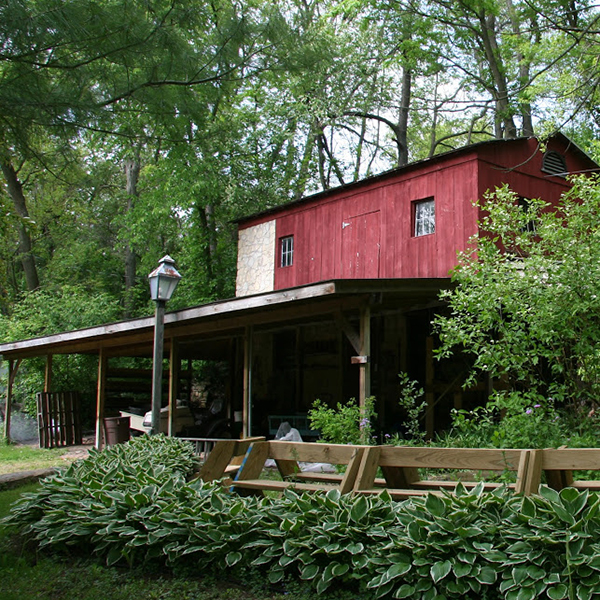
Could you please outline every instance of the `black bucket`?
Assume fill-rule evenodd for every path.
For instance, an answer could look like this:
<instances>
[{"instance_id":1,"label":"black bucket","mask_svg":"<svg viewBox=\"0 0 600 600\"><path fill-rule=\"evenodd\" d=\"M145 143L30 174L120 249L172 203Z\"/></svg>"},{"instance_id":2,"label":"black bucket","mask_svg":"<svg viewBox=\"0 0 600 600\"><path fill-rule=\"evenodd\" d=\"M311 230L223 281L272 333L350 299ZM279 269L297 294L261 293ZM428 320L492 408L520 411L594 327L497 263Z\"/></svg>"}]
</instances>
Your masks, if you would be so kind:
<instances>
[{"instance_id":1,"label":"black bucket","mask_svg":"<svg viewBox=\"0 0 600 600\"><path fill-rule=\"evenodd\" d=\"M122 416L118 417L108 417L104 419L105 440L108 447L118 443L122 443L128 441L130 438L130 416L125 417Z\"/></svg>"}]
</instances>

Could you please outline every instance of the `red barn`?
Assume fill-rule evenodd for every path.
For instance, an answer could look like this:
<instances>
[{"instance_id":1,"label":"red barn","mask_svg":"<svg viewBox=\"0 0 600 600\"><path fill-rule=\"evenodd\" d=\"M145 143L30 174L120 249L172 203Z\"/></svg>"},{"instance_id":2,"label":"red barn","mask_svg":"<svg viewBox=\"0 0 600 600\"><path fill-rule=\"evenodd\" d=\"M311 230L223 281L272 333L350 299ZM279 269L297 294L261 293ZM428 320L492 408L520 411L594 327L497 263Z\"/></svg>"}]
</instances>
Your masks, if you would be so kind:
<instances>
[{"instance_id":1,"label":"red barn","mask_svg":"<svg viewBox=\"0 0 600 600\"><path fill-rule=\"evenodd\" d=\"M239 221L238 296L288 288L333 279L379 279L446 278L456 263L457 251L465 249L469 238L476 233L480 215L473 203L487 191L506 183L522 198L542 198L554 204L569 186L565 178L568 174L587 172L597 166L563 135L550 139L544 152L535 138L525 138L484 142L434 157L352 184L317 194L278 208Z\"/></svg>"},{"instance_id":2,"label":"red barn","mask_svg":"<svg viewBox=\"0 0 600 600\"><path fill-rule=\"evenodd\" d=\"M522 199L538 197L555 204L569 185L566 175L598 171L598 165L560 133L542 145L534 138L489 141L469 146L287 204L240 220L236 298L169 313L165 317L165 351L171 362L165 402L174 416L175 401L190 401L194 360L215 361L228 374L221 393L232 428L246 434L270 434L282 418L300 423L316 398L333 404L375 395L381 428L391 433L405 417L398 405L400 372L404 372L424 386L427 404L426 425L428 434L447 425L451 407L469 408L485 400L493 382L483 382L468 391L460 386L468 366L462 356L441 362L433 360L432 319L440 308L439 291L450 284L449 273L471 236L477 233L480 214L474 202L487 191L507 183ZM110 367L109 362L121 356L152 357L153 318L148 318L1 345L0 354L9 361L10 382L22 357L48 356L47 382L51 381L52 354L98 353L97 441L104 415L137 403L142 407L149 402L148 388L131 380L145 375L145 371ZM174 430L173 416L169 417L169 431Z\"/></svg>"}]
</instances>

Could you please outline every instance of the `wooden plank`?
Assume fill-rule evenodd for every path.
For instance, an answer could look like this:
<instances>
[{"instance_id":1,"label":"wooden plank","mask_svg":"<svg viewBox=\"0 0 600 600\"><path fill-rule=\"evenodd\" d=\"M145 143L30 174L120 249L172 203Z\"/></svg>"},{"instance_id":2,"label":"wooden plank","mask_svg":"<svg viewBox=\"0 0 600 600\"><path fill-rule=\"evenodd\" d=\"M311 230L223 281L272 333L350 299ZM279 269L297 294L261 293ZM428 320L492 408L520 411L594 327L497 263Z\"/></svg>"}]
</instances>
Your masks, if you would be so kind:
<instances>
[{"instance_id":1,"label":"wooden plank","mask_svg":"<svg viewBox=\"0 0 600 600\"><path fill-rule=\"evenodd\" d=\"M265 437L256 437L239 440L220 440L216 442L211 452L198 473L198 477L204 481L211 481L222 478L226 474L233 474L238 471L244 457L252 443L259 441L264 441Z\"/></svg>"},{"instance_id":2,"label":"wooden plank","mask_svg":"<svg viewBox=\"0 0 600 600\"><path fill-rule=\"evenodd\" d=\"M377 473L381 448L378 446L373 446L365 449L363 453L359 468L354 479L354 483L353 490L367 489L375 486L375 478Z\"/></svg>"},{"instance_id":3,"label":"wooden plank","mask_svg":"<svg viewBox=\"0 0 600 600\"><path fill-rule=\"evenodd\" d=\"M325 444L313 442L298 442L270 441L270 457L276 460L296 460L300 462L319 463L325 463L335 465L344 464L348 464L354 455L354 448L358 447L340 444Z\"/></svg>"},{"instance_id":4,"label":"wooden plank","mask_svg":"<svg viewBox=\"0 0 600 600\"><path fill-rule=\"evenodd\" d=\"M582 490L596 491L596 492L600 491L600 481L596 480L579 480L573 481L567 487L573 487L577 489Z\"/></svg>"},{"instance_id":5,"label":"wooden plank","mask_svg":"<svg viewBox=\"0 0 600 600\"><path fill-rule=\"evenodd\" d=\"M433 490L398 489L392 488L377 489L375 488L369 489L355 490L355 493L370 495L381 495L386 490L394 500L405 500L414 497L425 497L430 494L438 495L442 495L442 492Z\"/></svg>"},{"instance_id":6,"label":"wooden plank","mask_svg":"<svg viewBox=\"0 0 600 600\"><path fill-rule=\"evenodd\" d=\"M213 481L221 478L233 457L237 442L236 440L223 440L216 443L201 468L198 477L204 481Z\"/></svg>"},{"instance_id":7,"label":"wooden plank","mask_svg":"<svg viewBox=\"0 0 600 600\"><path fill-rule=\"evenodd\" d=\"M335 484L339 485L343 479L343 475L339 473L323 472L307 471L303 471L294 474L293 476L294 480L308 481L312 481L324 483Z\"/></svg>"},{"instance_id":8,"label":"wooden plank","mask_svg":"<svg viewBox=\"0 0 600 600\"><path fill-rule=\"evenodd\" d=\"M269 448L270 442L264 441L252 443L246 454L243 462L235 477L234 481L240 481L252 479L257 479L260 475L264 467L266 461L269 456Z\"/></svg>"},{"instance_id":9,"label":"wooden plank","mask_svg":"<svg viewBox=\"0 0 600 600\"><path fill-rule=\"evenodd\" d=\"M301 471L300 467L297 460L286 460L276 459L275 461L280 474L283 479L293 476Z\"/></svg>"},{"instance_id":10,"label":"wooden plank","mask_svg":"<svg viewBox=\"0 0 600 600\"><path fill-rule=\"evenodd\" d=\"M423 490L441 490L454 491L459 482L466 488L472 488L480 484L483 484L484 488L489 491L499 488L505 485L505 484L497 482L475 481L455 480L451 481L443 480L420 480L411 483L410 487ZM508 487L514 488L514 484L508 484Z\"/></svg>"},{"instance_id":11,"label":"wooden plank","mask_svg":"<svg viewBox=\"0 0 600 600\"><path fill-rule=\"evenodd\" d=\"M600 448L561 448L557 449L546 449L542 450L542 468L544 471L553 470L600 470Z\"/></svg>"},{"instance_id":12,"label":"wooden plank","mask_svg":"<svg viewBox=\"0 0 600 600\"><path fill-rule=\"evenodd\" d=\"M567 471L553 470L545 470L546 481L547 485L555 490L559 491L565 487L573 486L573 480L572 471L568 470Z\"/></svg>"},{"instance_id":13,"label":"wooden plank","mask_svg":"<svg viewBox=\"0 0 600 600\"><path fill-rule=\"evenodd\" d=\"M359 355L369 357L371 353L371 314L370 307L367 305L361 308L360 315L360 334L361 350ZM368 361L359 365L359 406L364 409L366 399L371 396L371 363Z\"/></svg>"},{"instance_id":14,"label":"wooden plank","mask_svg":"<svg viewBox=\"0 0 600 600\"><path fill-rule=\"evenodd\" d=\"M36 393L37 416L39 447L42 448L46 448L46 435L44 423L43 412L42 397L41 393Z\"/></svg>"},{"instance_id":15,"label":"wooden plank","mask_svg":"<svg viewBox=\"0 0 600 600\"><path fill-rule=\"evenodd\" d=\"M365 448L360 447L356 447L351 458L348 463L345 473L339 485L339 491L344 494L351 492L355 484L355 480L360 469L363 455L365 452Z\"/></svg>"},{"instance_id":16,"label":"wooden plank","mask_svg":"<svg viewBox=\"0 0 600 600\"><path fill-rule=\"evenodd\" d=\"M99 354L98 365L97 395L96 410L96 434L95 447L99 449L103 447L103 429L104 409L106 394L106 384L108 363L108 359L103 349L101 349Z\"/></svg>"},{"instance_id":17,"label":"wooden plank","mask_svg":"<svg viewBox=\"0 0 600 600\"><path fill-rule=\"evenodd\" d=\"M386 482L386 486L392 488L410 488L415 482L419 481L419 474L417 468L409 467L410 468L396 466L392 464L382 464L380 457L379 467L380 466Z\"/></svg>"},{"instance_id":18,"label":"wooden plank","mask_svg":"<svg viewBox=\"0 0 600 600\"><path fill-rule=\"evenodd\" d=\"M548 486L558 490L571 486L580 489L588 489L592 490L600 488L595 481L573 481L573 470L600 470L600 449L596 448L586 448L582 449L568 448L560 448L556 449L545 449L540 451L541 455L541 468L545 473Z\"/></svg>"},{"instance_id":19,"label":"wooden plank","mask_svg":"<svg viewBox=\"0 0 600 600\"><path fill-rule=\"evenodd\" d=\"M521 493L525 495L529 495L537 493L541 483L542 467L542 456L540 450L524 450L517 473L515 488L516 493Z\"/></svg>"},{"instance_id":20,"label":"wooden plank","mask_svg":"<svg viewBox=\"0 0 600 600\"><path fill-rule=\"evenodd\" d=\"M356 353L360 355L362 346L360 337L359 333L355 331L348 319L339 311L334 315L337 327L343 331Z\"/></svg>"},{"instance_id":21,"label":"wooden plank","mask_svg":"<svg viewBox=\"0 0 600 600\"><path fill-rule=\"evenodd\" d=\"M381 450L380 467L402 467L442 469L443 468L473 470L514 471L518 469L522 451L518 450L491 449L415 447L401 446L397 447L389 446L383 446Z\"/></svg>"},{"instance_id":22,"label":"wooden plank","mask_svg":"<svg viewBox=\"0 0 600 600\"><path fill-rule=\"evenodd\" d=\"M320 492L335 488L331 487L328 488L320 484L305 483L289 481L284 481L261 479L253 479L243 480L235 479L231 482L231 486L235 488L246 489L261 491L283 491L287 489L291 489L301 491L318 491Z\"/></svg>"},{"instance_id":23,"label":"wooden plank","mask_svg":"<svg viewBox=\"0 0 600 600\"><path fill-rule=\"evenodd\" d=\"M169 385L168 394L168 413L167 432L168 436L173 436L175 432L175 416L177 399L179 394L180 363L179 350L179 344L177 340L173 340L170 348L169 377L168 381Z\"/></svg>"},{"instance_id":24,"label":"wooden plank","mask_svg":"<svg viewBox=\"0 0 600 600\"><path fill-rule=\"evenodd\" d=\"M49 353L46 357L45 369L44 382L44 392L50 392L52 384L52 360L53 356Z\"/></svg>"}]
</instances>

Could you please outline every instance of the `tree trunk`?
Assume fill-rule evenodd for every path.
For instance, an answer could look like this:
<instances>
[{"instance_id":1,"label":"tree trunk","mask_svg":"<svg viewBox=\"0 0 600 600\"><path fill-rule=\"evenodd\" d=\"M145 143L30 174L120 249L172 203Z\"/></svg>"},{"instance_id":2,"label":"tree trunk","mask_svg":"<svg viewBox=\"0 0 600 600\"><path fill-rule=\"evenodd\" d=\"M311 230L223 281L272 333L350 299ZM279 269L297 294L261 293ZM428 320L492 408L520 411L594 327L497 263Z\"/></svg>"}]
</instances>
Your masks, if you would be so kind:
<instances>
[{"instance_id":1,"label":"tree trunk","mask_svg":"<svg viewBox=\"0 0 600 600\"><path fill-rule=\"evenodd\" d=\"M128 318L132 314L133 306L133 298L132 291L135 285L136 279L136 272L137 258L130 242L125 249L125 313ZM126 180L126 189L127 201L126 212L128 213L133 209L135 201L139 194L137 187L140 170L140 162L139 156L133 159L127 159L124 164Z\"/></svg>"},{"instance_id":2,"label":"tree trunk","mask_svg":"<svg viewBox=\"0 0 600 600\"><path fill-rule=\"evenodd\" d=\"M529 101L519 100L519 108L521 113L522 123L522 135L530 137L534 135L534 131L531 106ZM530 60L526 60L523 54L517 49L517 56L519 67L519 83L522 90L530 84ZM505 0L510 20L513 33L516 39L519 39L522 35L520 24L520 20L513 5L512 0Z\"/></svg>"},{"instance_id":3,"label":"tree trunk","mask_svg":"<svg viewBox=\"0 0 600 600\"><path fill-rule=\"evenodd\" d=\"M496 137L513 138L517 136L517 129L514 122L508 95L508 88L506 78L500 63L499 53L495 33L495 19L494 15L486 16L483 11L478 16L481 28L481 38L488 66L489 66L494 84L493 93L496 105L496 115L497 123L502 123L502 131L496 131Z\"/></svg>"},{"instance_id":4,"label":"tree trunk","mask_svg":"<svg viewBox=\"0 0 600 600\"><path fill-rule=\"evenodd\" d=\"M16 212L20 218L20 222L18 226L19 248L18 246L19 258L24 272L26 284L28 291L33 291L39 287L39 278L34 258L32 252L32 245L31 238L25 224L29 217L27 206L21 183L16 172L9 159L3 159L1 163L2 171L7 183L7 191L13 203Z\"/></svg>"},{"instance_id":5,"label":"tree trunk","mask_svg":"<svg viewBox=\"0 0 600 600\"><path fill-rule=\"evenodd\" d=\"M408 165L408 135L407 137L409 113L411 97L412 75L410 68L403 67L403 71L400 108L399 113L398 127L396 132L398 153L398 167Z\"/></svg>"}]
</instances>

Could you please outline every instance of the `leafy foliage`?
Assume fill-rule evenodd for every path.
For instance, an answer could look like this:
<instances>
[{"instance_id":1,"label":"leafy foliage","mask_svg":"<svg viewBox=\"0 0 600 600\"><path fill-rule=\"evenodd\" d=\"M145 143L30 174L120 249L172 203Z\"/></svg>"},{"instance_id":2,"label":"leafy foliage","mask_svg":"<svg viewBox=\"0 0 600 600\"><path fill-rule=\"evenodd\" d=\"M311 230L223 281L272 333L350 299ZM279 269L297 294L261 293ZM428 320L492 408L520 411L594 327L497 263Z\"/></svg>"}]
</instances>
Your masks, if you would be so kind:
<instances>
[{"instance_id":1,"label":"leafy foliage","mask_svg":"<svg viewBox=\"0 0 600 600\"><path fill-rule=\"evenodd\" d=\"M421 425L421 421L426 408L426 402L423 397L424 395L424 390L418 386L418 382L412 379L405 373L399 373L401 391L399 401L399 406L405 411L406 415L404 423L405 429L404 437L394 436L394 443L407 443L413 445L419 444L423 442L426 434Z\"/></svg>"},{"instance_id":2,"label":"leafy foliage","mask_svg":"<svg viewBox=\"0 0 600 600\"><path fill-rule=\"evenodd\" d=\"M441 340L438 356L448 356L456 347L473 356L473 369L466 385L473 384L480 375L487 373L500 383L494 395L495 406L512 414L522 414L537 403L552 413L552 406L566 403L591 407L600 397L600 355L597 350L600 339L600 243L600 184L597 177L575 179L573 188L563 196L556 210L550 210L550 205L540 200L527 200L526 209L506 186L490 194L481 202L483 234L473 240L473 248L460 256L460 264L453 273L454 288L442 294L449 305L449 315L438 317L436 324Z\"/></svg>"},{"instance_id":3,"label":"leafy foliage","mask_svg":"<svg viewBox=\"0 0 600 600\"><path fill-rule=\"evenodd\" d=\"M520 396L518 402L513 403L510 409L504 409L502 413L495 405L481 406L470 411L462 410L454 410L452 414L452 428L436 438L435 445L459 447L536 448L549 448L562 446L575 447L597 447L599 442L598 435L598 417L583 410L570 410L558 409L548 402L524 405ZM505 397L501 405L507 406Z\"/></svg>"},{"instance_id":4,"label":"leafy foliage","mask_svg":"<svg viewBox=\"0 0 600 600\"><path fill-rule=\"evenodd\" d=\"M375 400L372 396L365 400L364 408L359 407L355 399L351 399L345 403L337 403L336 409L325 405L321 400L316 400L308 414L311 425L311 429L320 431L320 437L323 442L343 444L373 444L373 421L376 417L375 408Z\"/></svg>"},{"instance_id":5,"label":"leafy foliage","mask_svg":"<svg viewBox=\"0 0 600 600\"><path fill-rule=\"evenodd\" d=\"M42 289L25 295L10 316L0 316L0 338L7 342L56 333L67 330L77 329L117 320L120 314L120 306L113 296L108 294L91 292L81 285L63 285L58 290ZM79 390L83 401L84 415L92 414L91 408L95 405L94 357L79 355L55 356L53 363L53 391ZM14 388L14 401L22 406L25 412L34 418L37 413L35 398L36 393L44 389L44 359L32 359L23 364ZM5 371L3 378L8 377Z\"/></svg>"},{"instance_id":6,"label":"leafy foliage","mask_svg":"<svg viewBox=\"0 0 600 600\"><path fill-rule=\"evenodd\" d=\"M273 584L299 578L319 593L331 589L370 593L372 598L481 598L515 600L519 598L590 598L600 584L600 495L567 488L559 493L543 487L539 496L521 498L502 488L486 494L481 485L468 493L460 484L455 495L420 497L397 504L385 494L379 497L342 495L336 490L323 494L297 494L288 490L279 498L238 497L217 486L184 480L194 465L191 448L178 439L159 437L138 439L92 455L56 477L43 481L40 491L25 495L8 516L8 523L33 535L42 547L80 552L94 551L111 564L127 561L131 566L154 560L174 566L191 565L204 574L260 572Z\"/></svg>"}]
</instances>

